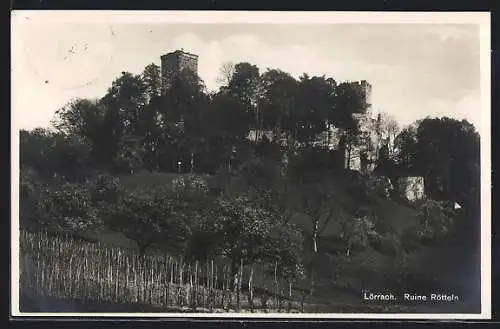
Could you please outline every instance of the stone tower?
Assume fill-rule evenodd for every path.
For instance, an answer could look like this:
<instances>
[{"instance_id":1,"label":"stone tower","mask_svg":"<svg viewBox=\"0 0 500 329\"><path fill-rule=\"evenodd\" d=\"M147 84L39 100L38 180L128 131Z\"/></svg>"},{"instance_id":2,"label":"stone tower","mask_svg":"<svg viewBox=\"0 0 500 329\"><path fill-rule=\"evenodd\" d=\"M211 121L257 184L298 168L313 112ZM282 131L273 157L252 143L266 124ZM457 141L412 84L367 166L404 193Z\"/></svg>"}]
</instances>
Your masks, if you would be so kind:
<instances>
[{"instance_id":1,"label":"stone tower","mask_svg":"<svg viewBox=\"0 0 500 329\"><path fill-rule=\"evenodd\" d=\"M367 106L371 106L372 90L372 85L365 80L362 80L360 84L364 92L365 100L365 102L369 105Z\"/></svg>"},{"instance_id":2,"label":"stone tower","mask_svg":"<svg viewBox=\"0 0 500 329\"><path fill-rule=\"evenodd\" d=\"M185 69L188 69L197 75L198 73L198 55L193 54L186 52L182 50L178 50L161 56L161 68L162 90L163 95L166 90L170 85L172 77L180 72Z\"/></svg>"}]
</instances>

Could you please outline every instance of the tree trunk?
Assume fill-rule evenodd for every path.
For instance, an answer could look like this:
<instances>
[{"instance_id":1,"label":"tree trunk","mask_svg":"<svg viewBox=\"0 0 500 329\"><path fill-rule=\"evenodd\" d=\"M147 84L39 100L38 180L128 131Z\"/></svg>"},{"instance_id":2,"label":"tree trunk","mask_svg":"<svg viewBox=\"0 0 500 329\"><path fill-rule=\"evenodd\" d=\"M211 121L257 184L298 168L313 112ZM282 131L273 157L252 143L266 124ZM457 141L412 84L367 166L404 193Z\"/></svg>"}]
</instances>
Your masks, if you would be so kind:
<instances>
[{"instance_id":1,"label":"tree trunk","mask_svg":"<svg viewBox=\"0 0 500 329\"><path fill-rule=\"evenodd\" d=\"M326 142L326 146L329 150L331 138L331 127L330 123L327 123L327 135Z\"/></svg>"},{"instance_id":2,"label":"tree trunk","mask_svg":"<svg viewBox=\"0 0 500 329\"><path fill-rule=\"evenodd\" d=\"M317 243L319 227L319 220L315 220L313 224L312 240L313 246L313 255L316 255L318 252L318 247Z\"/></svg>"},{"instance_id":3,"label":"tree trunk","mask_svg":"<svg viewBox=\"0 0 500 329\"><path fill-rule=\"evenodd\" d=\"M256 117L255 120L255 142L258 142L259 138L258 139L259 131L259 111L257 107L255 110Z\"/></svg>"},{"instance_id":4,"label":"tree trunk","mask_svg":"<svg viewBox=\"0 0 500 329\"><path fill-rule=\"evenodd\" d=\"M139 251L139 255L144 256L146 252L149 245L148 243L137 241L135 241L138 247Z\"/></svg>"},{"instance_id":5,"label":"tree trunk","mask_svg":"<svg viewBox=\"0 0 500 329\"><path fill-rule=\"evenodd\" d=\"M346 169L348 170L350 169L351 159L351 145L348 145L347 148L347 162Z\"/></svg>"},{"instance_id":6,"label":"tree trunk","mask_svg":"<svg viewBox=\"0 0 500 329\"><path fill-rule=\"evenodd\" d=\"M190 169L191 175L194 171L194 153L192 150L191 155Z\"/></svg>"},{"instance_id":7,"label":"tree trunk","mask_svg":"<svg viewBox=\"0 0 500 329\"><path fill-rule=\"evenodd\" d=\"M254 298L253 293L253 277L254 271L253 266L251 266L250 273L250 275L248 283L248 294L250 310L252 312L254 312L254 308L253 299Z\"/></svg>"},{"instance_id":8,"label":"tree trunk","mask_svg":"<svg viewBox=\"0 0 500 329\"><path fill-rule=\"evenodd\" d=\"M318 246L319 224L319 220L315 220L313 224L312 240L313 248L313 253L309 266L309 275L310 279L309 286L309 291L308 295L310 296L314 293L315 285L315 270L316 260L318 253Z\"/></svg>"},{"instance_id":9,"label":"tree trunk","mask_svg":"<svg viewBox=\"0 0 500 329\"><path fill-rule=\"evenodd\" d=\"M238 263L236 260L232 260L231 265L231 272L232 282L232 286L231 288L235 291L238 285Z\"/></svg>"}]
</instances>

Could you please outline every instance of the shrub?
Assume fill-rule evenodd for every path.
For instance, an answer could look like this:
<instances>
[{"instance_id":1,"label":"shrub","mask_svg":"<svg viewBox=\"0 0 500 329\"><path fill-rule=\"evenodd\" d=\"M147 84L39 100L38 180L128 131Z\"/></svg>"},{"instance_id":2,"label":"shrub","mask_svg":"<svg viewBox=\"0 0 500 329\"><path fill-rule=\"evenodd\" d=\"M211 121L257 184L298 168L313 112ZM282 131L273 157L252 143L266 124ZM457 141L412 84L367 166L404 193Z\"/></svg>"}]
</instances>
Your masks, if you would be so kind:
<instances>
[{"instance_id":1,"label":"shrub","mask_svg":"<svg viewBox=\"0 0 500 329\"><path fill-rule=\"evenodd\" d=\"M416 251L419 247L420 245L418 236L414 230L409 230L409 229L402 232L401 231L400 237L401 245L402 249L407 253L410 253Z\"/></svg>"},{"instance_id":2,"label":"shrub","mask_svg":"<svg viewBox=\"0 0 500 329\"><path fill-rule=\"evenodd\" d=\"M393 189L390 179L388 177L376 176L370 176L365 180L367 190L369 194L388 199L390 198L391 192Z\"/></svg>"},{"instance_id":3,"label":"shrub","mask_svg":"<svg viewBox=\"0 0 500 329\"><path fill-rule=\"evenodd\" d=\"M291 157L289 162L288 171L291 177L300 177L304 176L313 177L320 177L325 174L331 174L336 165L335 163L333 154L327 149L319 147L309 147L303 149L299 155Z\"/></svg>"},{"instance_id":4,"label":"shrub","mask_svg":"<svg viewBox=\"0 0 500 329\"><path fill-rule=\"evenodd\" d=\"M72 232L81 231L98 228L102 226L102 222L97 209L93 204L91 192L85 184L75 183L65 183L61 185L53 187L43 186L42 187L38 204L38 221L42 224L59 230Z\"/></svg>"},{"instance_id":5,"label":"shrub","mask_svg":"<svg viewBox=\"0 0 500 329\"><path fill-rule=\"evenodd\" d=\"M38 173L34 169L30 168L22 168L20 171L20 214L21 224L25 220L36 220L38 216L38 204L41 197L40 193L42 186Z\"/></svg>"},{"instance_id":6,"label":"shrub","mask_svg":"<svg viewBox=\"0 0 500 329\"><path fill-rule=\"evenodd\" d=\"M198 175L190 174L186 176L178 176L172 181L173 191L177 193L187 193L191 192L196 193L207 193L209 190L208 184L204 178Z\"/></svg>"},{"instance_id":7,"label":"shrub","mask_svg":"<svg viewBox=\"0 0 500 329\"><path fill-rule=\"evenodd\" d=\"M396 234L388 232L380 235L376 235L376 238L373 239L371 243L374 249L382 254L395 255L399 252L401 248L399 236Z\"/></svg>"},{"instance_id":8,"label":"shrub","mask_svg":"<svg viewBox=\"0 0 500 329\"><path fill-rule=\"evenodd\" d=\"M420 224L417 232L418 238L429 241L435 241L447 235L453 224L453 218L449 217L445 208L439 202L432 200L428 200L420 206L418 210L418 216L420 220Z\"/></svg>"},{"instance_id":9,"label":"shrub","mask_svg":"<svg viewBox=\"0 0 500 329\"><path fill-rule=\"evenodd\" d=\"M346 187L346 191L350 194L351 197L357 201L362 204L369 204L371 200L368 192L369 192L366 186L365 178L358 172L348 171L347 176L349 179L349 183Z\"/></svg>"},{"instance_id":10,"label":"shrub","mask_svg":"<svg viewBox=\"0 0 500 329\"><path fill-rule=\"evenodd\" d=\"M229 258L237 266L239 262L252 263L258 261L268 261L273 263L277 261L280 267L280 272L292 279L301 275L303 258L301 252L304 238L298 228L291 224L281 222L277 215L261 208L256 207L245 197L233 198L219 199L201 228L206 232L213 232L216 241L215 252Z\"/></svg>"},{"instance_id":11,"label":"shrub","mask_svg":"<svg viewBox=\"0 0 500 329\"><path fill-rule=\"evenodd\" d=\"M239 172L248 186L257 187L268 187L279 178L280 174L280 167L279 163L268 159L262 158L255 158L243 163L239 168Z\"/></svg>"},{"instance_id":12,"label":"shrub","mask_svg":"<svg viewBox=\"0 0 500 329\"><path fill-rule=\"evenodd\" d=\"M139 190L132 191L124 191L120 196L117 202L109 205L104 209L101 209L101 213L105 221L106 226L112 229L120 232L137 243L141 253L145 252L147 248L154 244L160 243L164 245L174 246L178 247L181 242L185 240L186 234L185 225L176 215L173 210L174 198L162 193L162 190L145 191Z\"/></svg>"},{"instance_id":13,"label":"shrub","mask_svg":"<svg viewBox=\"0 0 500 329\"><path fill-rule=\"evenodd\" d=\"M369 244L370 240L376 239L377 234L375 230L375 225L372 218L369 216L365 216L361 217L355 217L347 220L342 223L342 231L340 237L347 243L348 251L346 252L350 253L350 249L363 249Z\"/></svg>"},{"instance_id":14,"label":"shrub","mask_svg":"<svg viewBox=\"0 0 500 329\"><path fill-rule=\"evenodd\" d=\"M92 180L87 182L90 192L91 190L92 200L96 203L104 202L107 203L113 203L117 201L119 197L121 191L121 187L119 179L108 174L101 174Z\"/></svg>"}]
</instances>

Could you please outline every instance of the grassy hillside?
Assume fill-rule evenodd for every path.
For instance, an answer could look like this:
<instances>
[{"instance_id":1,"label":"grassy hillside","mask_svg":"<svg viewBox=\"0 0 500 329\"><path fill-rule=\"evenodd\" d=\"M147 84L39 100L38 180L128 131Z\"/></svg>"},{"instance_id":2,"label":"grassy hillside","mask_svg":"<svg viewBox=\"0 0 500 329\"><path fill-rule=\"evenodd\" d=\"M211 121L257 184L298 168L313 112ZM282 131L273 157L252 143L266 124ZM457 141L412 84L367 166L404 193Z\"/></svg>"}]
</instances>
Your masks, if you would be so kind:
<instances>
[{"instance_id":1,"label":"grassy hillside","mask_svg":"<svg viewBox=\"0 0 500 329\"><path fill-rule=\"evenodd\" d=\"M470 255L455 254L452 247L424 247L402 259L393 254L385 254L375 250L370 246L363 250L353 250L349 257L345 257L345 247L339 241L340 223L352 216L352 210L362 206L347 192L349 180L344 177L339 177L333 186L335 213L327 223L319 241L320 251L316 261L321 265L317 280L317 288L313 298L307 303L315 303L323 305L330 305L336 309L342 303L354 305L363 304L361 296L364 289L383 291L400 289L402 282L396 281L401 278L402 265L407 273L411 273L411 278L418 278L421 285L411 289L440 289L450 293L454 292L468 295L469 309L478 310L478 284L471 280L471 276L478 275L477 266L472 266L475 258ZM385 232L396 233L416 227L418 223L417 212L413 208L391 200L378 199L367 207L377 216L377 228ZM172 187L172 182L178 175L174 173L160 173L140 172L134 175L120 177L121 184L128 188L141 188L146 189L159 186ZM110 246L125 248L136 248L135 242L128 239L120 233L105 230L97 232L81 232L79 236L90 241L98 241ZM291 218L292 222L301 226L307 232L312 230L312 222L306 214L296 213ZM240 180L234 178L224 187L226 192L235 193L245 191L246 187ZM209 187L220 187L220 183L213 177L205 176ZM433 312L441 312L446 305L434 305ZM463 304L455 307L465 307Z\"/></svg>"}]
</instances>

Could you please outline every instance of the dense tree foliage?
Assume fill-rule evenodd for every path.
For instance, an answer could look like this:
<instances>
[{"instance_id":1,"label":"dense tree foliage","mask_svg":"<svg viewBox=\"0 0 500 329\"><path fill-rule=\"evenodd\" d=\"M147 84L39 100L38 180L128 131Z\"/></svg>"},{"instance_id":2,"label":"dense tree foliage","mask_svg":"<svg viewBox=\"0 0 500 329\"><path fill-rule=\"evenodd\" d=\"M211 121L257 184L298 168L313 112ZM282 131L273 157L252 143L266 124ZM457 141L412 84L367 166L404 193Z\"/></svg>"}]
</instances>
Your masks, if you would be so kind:
<instances>
[{"instance_id":1,"label":"dense tree foliage","mask_svg":"<svg viewBox=\"0 0 500 329\"><path fill-rule=\"evenodd\" d=\"M21 194L21 218L62 230L75 231L106 227L122 233L137 243L142 254L152 246L162 246L183 254L190 259L204 260L208 257L222 256L231 261L235 276L240 265L256 262L275 263L283 275L295 280L307 271L310 281L310 291L314 290L315 263L321 251L322 234L330 223L336 221L340 228L339 236L347 256L374 243L379 250L388 249L402 257L422 241L438 241L450 231L455 222L443 204L431 199L458 202L471 217L479 215L479 135L470 123L447 118L426 118L401 129L394 118L385 113L373 114L367 99L365 82L340 82L331 77L302 75L297 78L278 69L268 69L262 73L256 65L244 63L226 63L220 71L220 90L209 94L200 78L187 69L174 75L166 91L162 94L160 68L152 63L137 75L125 72L115 80L102 98L96 100L76 99L57 111L53 123L55 130L41 129L20 132ZM405 176L424 176L427 199L417 208L421 225L413 232L379 232L379 221L364 209L391 198L397 189L398 178ZM116 177L131 175L141 170L178 173L171 185L145 190L125 188ZM227 190L213 194L206 179L210 176L217 178ZM299 227L291 223L292 214L300 214L310 224ZM361 173L351 171L351 160L359 156ZM236 182L243 183L243 188L228 191ZM347 208L344 193L353 199ZM374 174L362 168L375 168Z\"/></svg>"}]
</instances>

